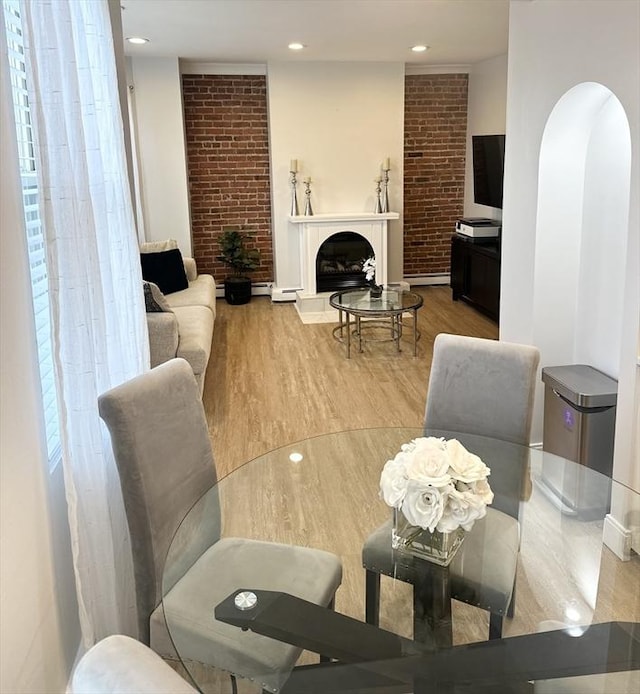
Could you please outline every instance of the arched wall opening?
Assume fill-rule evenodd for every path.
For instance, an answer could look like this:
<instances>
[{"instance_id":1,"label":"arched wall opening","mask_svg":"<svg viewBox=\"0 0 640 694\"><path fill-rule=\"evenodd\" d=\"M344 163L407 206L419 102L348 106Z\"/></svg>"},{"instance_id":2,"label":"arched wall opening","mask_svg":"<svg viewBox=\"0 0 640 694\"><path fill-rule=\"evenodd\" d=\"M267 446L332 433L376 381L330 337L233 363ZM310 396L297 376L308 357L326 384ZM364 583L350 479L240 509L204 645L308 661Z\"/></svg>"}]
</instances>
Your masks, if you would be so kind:
<instances>
[{"instance_id":1,"label":"arched wall opening","mask_svg":"<svg viewBox=\"0 0 640 694\"><path fill-rule=\"evenodd\" d=\"M533 326L534 343L541 349L541 365L588 364L616 379L620 377L624 330L625 291L630 265L627 258L628 248L637 248L636 241L630 237L629 216L631 188L631 133L625 110L615 95L602 84L587 82L575 86L563 95L552 110L544 130L539 159L534 283ZM633 508L628 499L613 491L610 513L605 522L603 541L620 557L628 558L629 544L626 534ZM634 474L624 456L614 454L613 478L629 483ZM539 383L534 430L542 431L543 385ZM616 445L621 433L616 429Z\"/></svg>"},{"instance_id":2,"label":"arched wall opening","mask_svg":"<svg viewBox=\"0 0 640 694\"><path fill-rule=\"evenodd\" d=\"M544 131L540 152L534 283L534 342L541 349L543 367L584 362L615 378L619 377L628 233L631 163L631 141L629 123L621 103L611 91L602 85L590 82L577 85L564 94L551 112ZM539 383L537 414L539 432L544 389Z\"/></svg>"}]
</instances>

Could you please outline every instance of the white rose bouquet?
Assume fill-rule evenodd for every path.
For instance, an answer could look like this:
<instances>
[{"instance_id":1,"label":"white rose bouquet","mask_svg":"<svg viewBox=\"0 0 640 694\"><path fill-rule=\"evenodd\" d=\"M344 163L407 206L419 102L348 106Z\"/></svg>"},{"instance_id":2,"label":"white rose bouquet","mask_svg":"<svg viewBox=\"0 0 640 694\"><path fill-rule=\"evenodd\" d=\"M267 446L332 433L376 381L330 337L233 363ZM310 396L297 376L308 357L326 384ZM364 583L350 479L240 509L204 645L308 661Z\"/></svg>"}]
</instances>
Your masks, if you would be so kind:
<instances>
[{"instance_id":1,"label":"white rose bouquet","mask_svg":"<svg viewBox=\"0 0 640 694\"><path fill-rule=\"evenodd\" d=\"M437 531L448 533L460 527L467 531L471 529L475 521L486 515L486 506L493 502L493 494L487 481L490 470L479 457L471 453L456 439L446 440L434 437L416 438L403 446L394 458L386 462L381 474L380 483L381 496L388 505L401 511L410 524L432 532Z\"/></svg>"},{"instance_id":2,"label":"white rose bouquet","mask_svg":"<svg viewBox=\"0 0 640 694\"><path fill-rule=\"evenodd\" d=\"M375 280L376 268L376 261L374 256L368 258L364 261L362 266L362 270L365 274L365 279L369 282Z\"/></svg>"}]
</instances>

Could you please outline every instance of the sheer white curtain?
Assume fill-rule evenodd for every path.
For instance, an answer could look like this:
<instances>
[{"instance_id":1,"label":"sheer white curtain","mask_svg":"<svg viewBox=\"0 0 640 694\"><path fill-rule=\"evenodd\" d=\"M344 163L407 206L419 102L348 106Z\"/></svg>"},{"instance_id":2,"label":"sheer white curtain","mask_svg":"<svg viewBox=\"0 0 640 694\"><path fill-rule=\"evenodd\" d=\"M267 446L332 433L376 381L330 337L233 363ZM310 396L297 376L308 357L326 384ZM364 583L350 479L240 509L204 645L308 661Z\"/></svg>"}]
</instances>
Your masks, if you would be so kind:
<instances>
[{"instance_id":1,"label":"sheer white curtain","mask_svg":"<svg viewBox=\"0 0 640 694\"><path fill-rule=\"evenodd\" d=\"M128 534L110 443L97 411L98 394L144 371L148 362L148 344L135 225L128 181L113 41L107 0L27 0L21 3L25 42L30 107L35 130L36 153L47 254L54 346L54 359L59 402L63 461L83 640L87 647L109 633L135 634L134 594Z\"/></svg>"}]
</instances>

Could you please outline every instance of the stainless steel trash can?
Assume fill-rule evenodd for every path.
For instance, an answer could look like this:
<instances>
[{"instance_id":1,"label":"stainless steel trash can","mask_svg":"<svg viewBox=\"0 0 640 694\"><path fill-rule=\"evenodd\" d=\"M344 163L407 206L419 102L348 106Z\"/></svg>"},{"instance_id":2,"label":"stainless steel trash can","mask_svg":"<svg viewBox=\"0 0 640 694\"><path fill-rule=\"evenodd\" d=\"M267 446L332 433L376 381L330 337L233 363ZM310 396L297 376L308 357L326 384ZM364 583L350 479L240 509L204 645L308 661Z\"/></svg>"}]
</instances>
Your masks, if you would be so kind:
<instances>
[{"instance_id":1,"label":"stainless steel trash can","mask_svg":"<svg viewBox=\"0 0 640 694\"><path fill-rule=\"evenodd\" d=\"M617 391L617 381L589 365L568 365L542 368L542 379L545 384L543 434L543 450L597 471L610 478L612 474ZM596 516L609 511L609 486L587 474L583 474L573 466L563 466L556 460L544 461L542 471L542 481L549 491L553 493L567 511L583 516Z\"/></svg>"}]
</instances>

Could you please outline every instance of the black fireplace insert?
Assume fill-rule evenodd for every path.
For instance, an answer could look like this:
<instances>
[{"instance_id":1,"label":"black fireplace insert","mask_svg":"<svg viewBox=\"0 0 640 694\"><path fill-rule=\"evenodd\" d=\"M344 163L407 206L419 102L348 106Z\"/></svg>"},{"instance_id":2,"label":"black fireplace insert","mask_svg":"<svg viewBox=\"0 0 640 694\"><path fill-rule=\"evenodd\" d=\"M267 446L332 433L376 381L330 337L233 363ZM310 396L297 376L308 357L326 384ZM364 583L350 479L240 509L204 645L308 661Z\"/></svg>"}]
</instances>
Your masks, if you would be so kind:
<instances>
[{"instance_id":1,"label":"black fireplace insert","mask_svg":"<svg viewBox=\"0 0 640 694\"><path fill-rule=\"evenodd\" d=\"M343 289L362 287L366 286L365 274L362 270L363 262L374 254L371 244L362 236L354 232L346 231L332 235L320 246L316 258L316 286L317 292L337 291Z\"/></svg>"}]
</instances>

